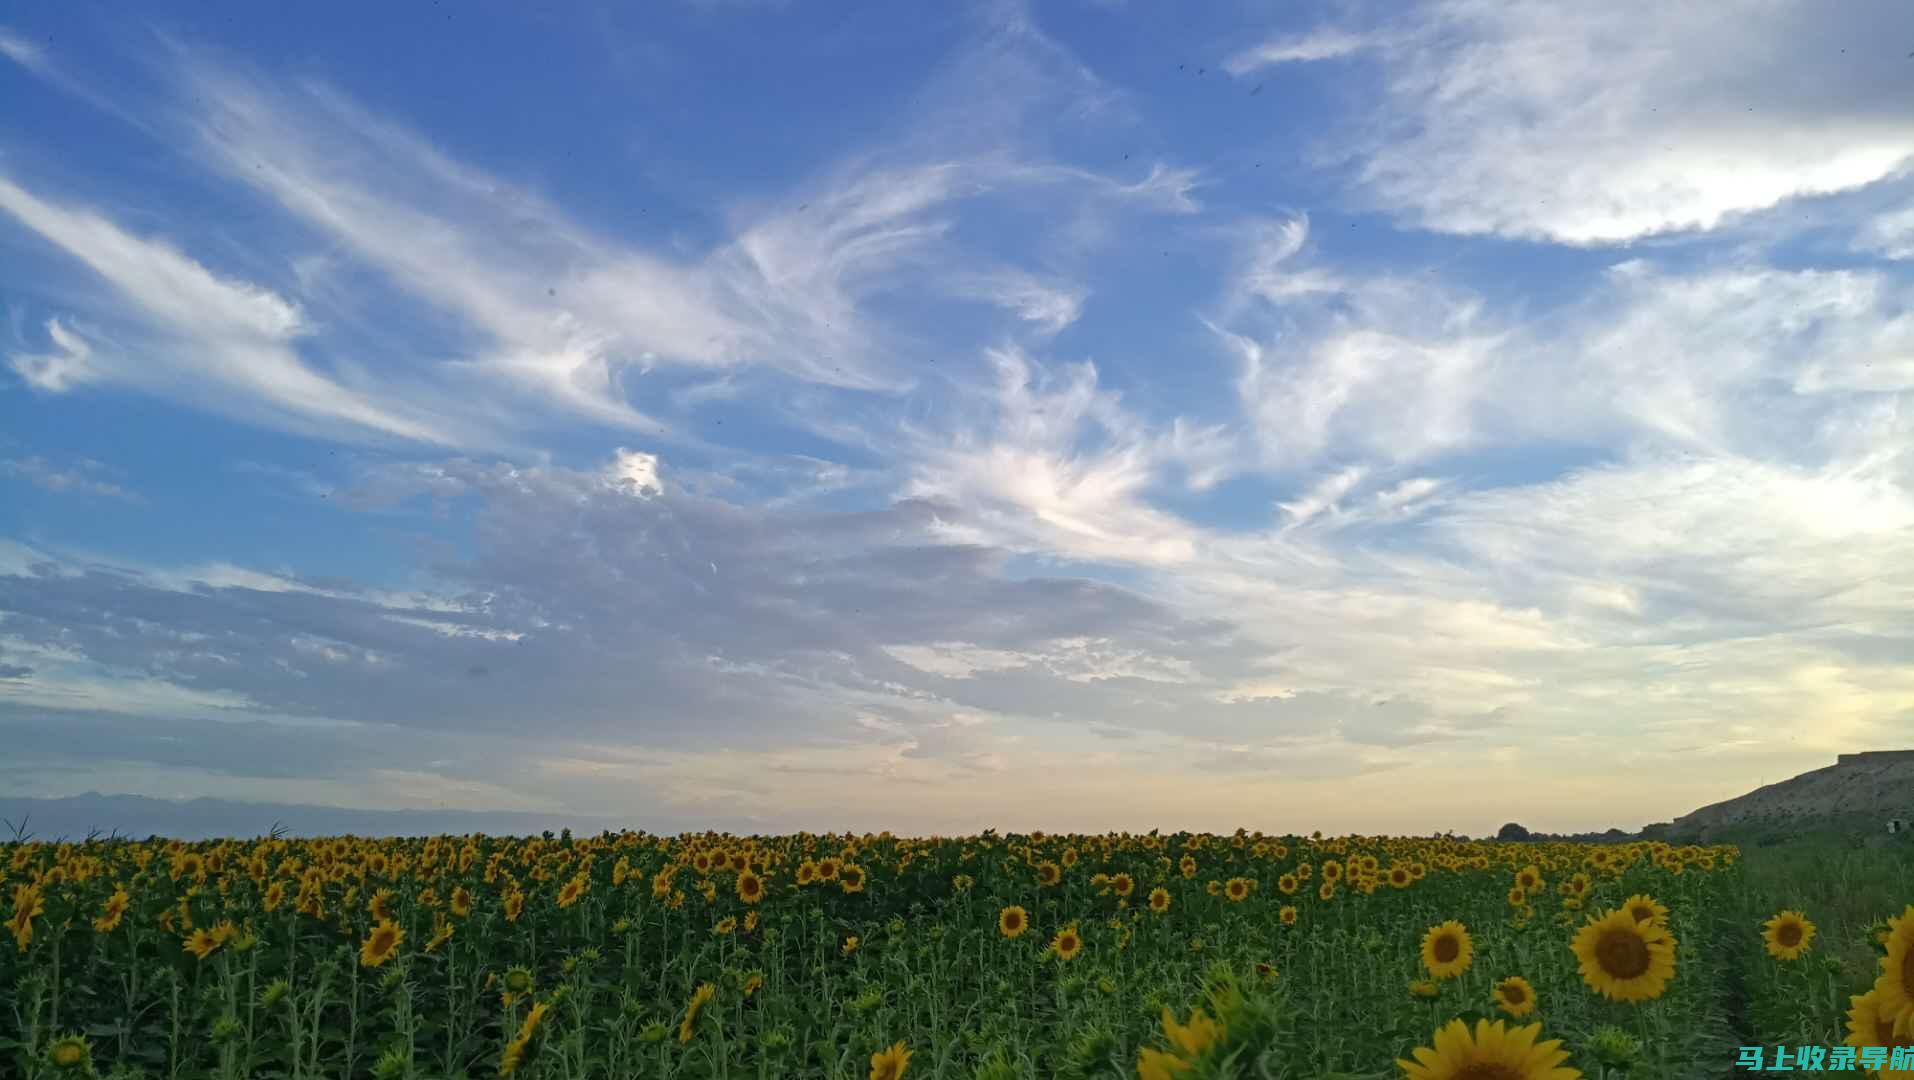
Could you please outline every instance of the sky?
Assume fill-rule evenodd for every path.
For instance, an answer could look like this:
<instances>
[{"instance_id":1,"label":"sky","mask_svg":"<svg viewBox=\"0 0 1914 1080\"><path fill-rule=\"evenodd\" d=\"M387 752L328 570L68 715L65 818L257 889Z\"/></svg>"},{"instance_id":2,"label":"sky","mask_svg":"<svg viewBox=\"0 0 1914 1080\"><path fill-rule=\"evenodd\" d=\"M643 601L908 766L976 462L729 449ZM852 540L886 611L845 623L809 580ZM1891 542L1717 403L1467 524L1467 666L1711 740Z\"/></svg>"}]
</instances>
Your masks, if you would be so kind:
<instances>
[{"instance_id":1,"label":"sky","mask_svg":"<svg viewBox=\"0 0 1914 1080\"><path fill-rule=\"evenodd\" d=\"M315 5L294 9L215 1L142 14L91 2L10 8L0 26L0 790L19 798L101 792L343 806L567 814L750 830L1209 829L1410 833L1639 827L1864 750L1914 746L1914 15L1906 3L1253 3L1044 2Z\"/></svg>"}]
</instances>

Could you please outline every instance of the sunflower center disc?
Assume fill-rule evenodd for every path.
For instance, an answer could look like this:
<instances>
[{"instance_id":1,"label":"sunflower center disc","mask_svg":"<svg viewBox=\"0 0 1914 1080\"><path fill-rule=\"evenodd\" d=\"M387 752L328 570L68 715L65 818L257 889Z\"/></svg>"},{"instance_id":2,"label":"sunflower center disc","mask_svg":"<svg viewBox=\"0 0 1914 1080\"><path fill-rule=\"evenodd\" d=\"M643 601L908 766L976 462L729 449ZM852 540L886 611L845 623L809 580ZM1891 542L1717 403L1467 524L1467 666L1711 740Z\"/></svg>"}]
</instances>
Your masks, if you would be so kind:
<instances>
[{"instance_id":1,"label":"sunflower center disc","mask_svg":"<svg viewBox=\"0 0 1914 1080\"><path fill-rule=\"evenodd\" d=\"M1460 1071L1452 1074L1452 1080L1523 1080L1523 1074L1512 1066L1500 1063L1477 1062L1467 1065Z\"/></svg>"},{"instance_id":2,"label":"sunflower center disc","mask_svg":"<svg viewBox=\"0 0 1914 1080\"><path fill-rule=\"evenodd\" d=\"M1636 934L1625 931L1611 931L1603 936L1595 949L1599 964L1607 974L1618 979L1631 979L1644 974L1650 967L1650 954L1646 943Z\"/></svg>"}]
</instances>

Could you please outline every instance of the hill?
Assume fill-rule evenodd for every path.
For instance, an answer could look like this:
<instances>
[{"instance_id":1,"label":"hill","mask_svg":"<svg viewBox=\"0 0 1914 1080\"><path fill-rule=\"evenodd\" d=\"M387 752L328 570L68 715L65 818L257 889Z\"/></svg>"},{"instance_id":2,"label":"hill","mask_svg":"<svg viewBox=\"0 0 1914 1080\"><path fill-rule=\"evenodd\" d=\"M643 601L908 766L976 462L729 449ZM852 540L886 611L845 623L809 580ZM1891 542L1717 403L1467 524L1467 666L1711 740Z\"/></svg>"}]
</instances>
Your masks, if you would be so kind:
<instances>
[{"instance_id":1,"label":"hill","mask_svg":"<svg viewBox=\"0 0 1914 1080\"><path fill-rule=\"evenodd\" d=\"M1914 749L1841 754L1833 765L1765 786L1736 798L1697 809L1673 822L1670 835L1705 839L1752 828L1791 829L1838 823L1856 830L1877 831L1890 819L1914 820Z\"/></svg>"}]
</instances>

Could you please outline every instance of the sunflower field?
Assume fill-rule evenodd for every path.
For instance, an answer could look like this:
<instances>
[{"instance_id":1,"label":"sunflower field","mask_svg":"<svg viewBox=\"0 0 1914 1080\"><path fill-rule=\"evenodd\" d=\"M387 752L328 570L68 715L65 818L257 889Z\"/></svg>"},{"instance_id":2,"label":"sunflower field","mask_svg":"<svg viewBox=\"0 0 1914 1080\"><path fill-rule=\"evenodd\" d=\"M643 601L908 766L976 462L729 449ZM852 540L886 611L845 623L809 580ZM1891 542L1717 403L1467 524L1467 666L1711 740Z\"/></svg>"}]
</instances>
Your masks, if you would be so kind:
<instances>
[{"instance_id":1,"label":"sunflower field","mask_svg":"<svg viewBox=\"0 0 1914 1080\"><path fill-rule=\"evenodd\" d=\"M11 899L0 952L0 1076L199 1078L717 1078L1381 1077L1564 1080L1574 1077L1690 1078L1731 1073L1737 1045L1751 1042L1748 947L1811 948L1806 916L1780 912L1767 930L1746 925L1737 849L1644 842L1593 845L1277 835L998 835L922 839L867 835L350 838L0 844L0 899ZM1862 1039L1893 1040L1914 1003L1911 993L1875 990ZM1825 972L1800 987L1856 1009ZM1914 945L1912 917L1883 934L1904 936Z\"/></svg>"}]
</instances>

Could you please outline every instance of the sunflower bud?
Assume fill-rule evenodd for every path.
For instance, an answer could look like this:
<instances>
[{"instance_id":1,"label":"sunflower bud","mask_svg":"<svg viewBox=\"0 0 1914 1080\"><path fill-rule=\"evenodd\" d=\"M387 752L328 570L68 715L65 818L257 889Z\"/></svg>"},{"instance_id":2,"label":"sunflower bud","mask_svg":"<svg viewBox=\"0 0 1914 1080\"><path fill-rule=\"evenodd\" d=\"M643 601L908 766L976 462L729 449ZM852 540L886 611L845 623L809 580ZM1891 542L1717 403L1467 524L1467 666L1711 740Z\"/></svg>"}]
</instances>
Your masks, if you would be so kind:
<instances>
[{"instance_id":1,"label":"sunflower bud","mask_svg":"<svg viewBox=\"0 0 1914 1080\"><path fill-rule=\"evenodd\" d=\"M235 1041L243 1032L242 1026L236 1017L231 1015L226 1015L218 1019L211 1028L210 1039L216 1044L226 1044Z\"/></svg>"},{"instance_id":2,"label":"sunflower bud","mask_svg":"<svg viewBox=\"0 0 1914 1080\"><path fill-rule=\"evenodd\" d=\"M63 1073L86 1075L92 1073L91 1048L84 1036L68 1035L53 1042L47 1053L47 1060L53 1067Z\"/></svg>"},{"instance_id":3,"label":"sunflower bud","mask_svg":"<svg viewBox=\"0 0 1914 1080\"><path fill-rule=\"evenodd\" d=\"M1598 1028L1592 1035L1586 1045L1587 1052L1599 1062L1610 1068L1625 1069L1641 1057L1642 1045L1640 1039L1612 1025Z\"/></svg>"}]
</instances>

